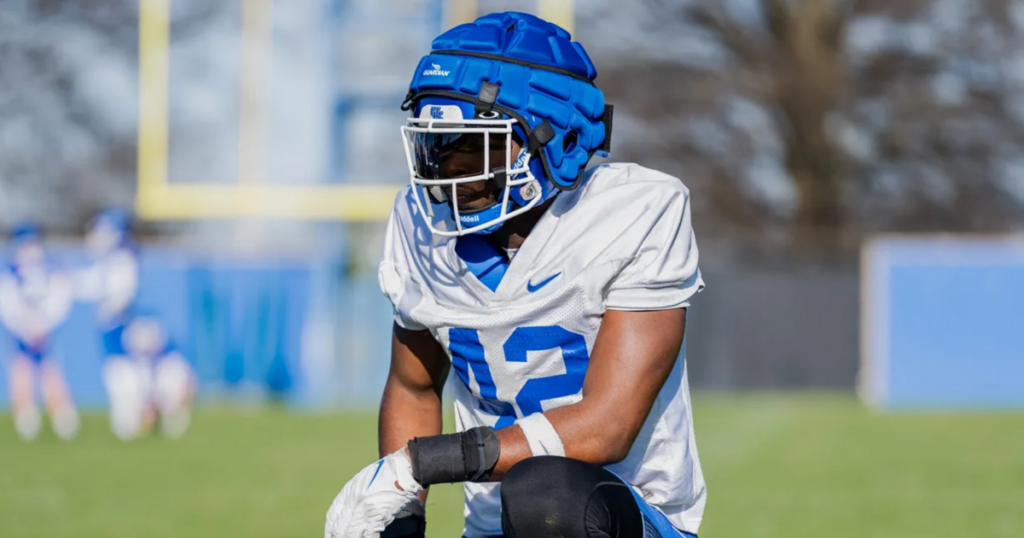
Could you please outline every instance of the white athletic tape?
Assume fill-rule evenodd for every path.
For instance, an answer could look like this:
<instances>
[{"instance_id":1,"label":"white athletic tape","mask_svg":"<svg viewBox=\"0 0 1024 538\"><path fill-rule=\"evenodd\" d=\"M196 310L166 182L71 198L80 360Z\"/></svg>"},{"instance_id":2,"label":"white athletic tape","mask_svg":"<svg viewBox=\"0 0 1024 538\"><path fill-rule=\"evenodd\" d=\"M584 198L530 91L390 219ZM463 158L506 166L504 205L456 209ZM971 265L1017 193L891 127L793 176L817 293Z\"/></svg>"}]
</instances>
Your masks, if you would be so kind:
<instances>
[{"instance_id":1,"label":"white athletic tape","mask_svg":"<svg viewBox=\"0 0 1024 538\"><path fill-rule=\"evenodd\" d=\"M557 432L543 413L535 413L516 422L523 432L531 449L533 456L551 455L565 457L565 451L564 446Z\"/></svg>"}]
</instances>

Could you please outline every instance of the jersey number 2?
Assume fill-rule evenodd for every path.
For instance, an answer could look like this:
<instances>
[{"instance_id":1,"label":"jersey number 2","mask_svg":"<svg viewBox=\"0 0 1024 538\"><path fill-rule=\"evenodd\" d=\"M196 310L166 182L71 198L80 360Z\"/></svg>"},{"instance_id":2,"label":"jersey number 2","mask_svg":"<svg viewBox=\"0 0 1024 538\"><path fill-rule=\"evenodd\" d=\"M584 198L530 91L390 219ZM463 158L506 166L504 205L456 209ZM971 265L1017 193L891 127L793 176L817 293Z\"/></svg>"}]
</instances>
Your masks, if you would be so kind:
<instances>
[{"instance_id":1,"label":"jersey number 2","mask_svg":"<svg viewBox=\"0 0 1024 538\"><path fill-rule=\"evenodd\" d=\"M505 362L527 362L527 352L560 349L567 373L545 377L529 379L515 397L514 401L523 417L543 411L541 402L578 393L582 389L587 363L589 358L584 337L558 326L518 327L503 345ZM498 399L496 385L485 356L485 352L476 329L450 328L449 333L449 347L453 366L459 378L466 387L470 387L469 371L471 370L480 390L480 410L499 417L494 429L500 429L513 424L518 417L512 403Z\"/></svg>"}]
</instances>

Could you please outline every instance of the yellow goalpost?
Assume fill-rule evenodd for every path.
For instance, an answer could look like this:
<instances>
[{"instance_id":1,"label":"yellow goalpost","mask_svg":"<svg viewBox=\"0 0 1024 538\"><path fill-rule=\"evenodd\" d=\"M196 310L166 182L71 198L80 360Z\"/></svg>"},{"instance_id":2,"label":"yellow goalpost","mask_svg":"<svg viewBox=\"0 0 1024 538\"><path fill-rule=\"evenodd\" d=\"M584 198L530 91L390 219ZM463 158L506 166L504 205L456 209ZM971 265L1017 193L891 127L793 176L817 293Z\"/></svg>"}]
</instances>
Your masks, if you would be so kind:
<instances>
[{"instance_id":1,"label":"yellow goalpost","mask_svg":"<svg viewBox=\"0 0 1024 538\"><path fill-rule=\"evenodd\" d=\"M170 28L170 0L140 0L139 33L139 100L137 210L139 217L146 220L184 220L253 218L299 220L352 221L370 221L386 219L400 184L276 184L268 182L268 106L264 78L271 45L271 11L273 0L242 0L242 38L239 161L239 176L236 184L173 182L168 181L168 127ZM573 32L573 0L537 0L537 14ZM477 16L477 0L446 0L447 24L452 25L471 20Z\"/></svg>"}]
</instances>

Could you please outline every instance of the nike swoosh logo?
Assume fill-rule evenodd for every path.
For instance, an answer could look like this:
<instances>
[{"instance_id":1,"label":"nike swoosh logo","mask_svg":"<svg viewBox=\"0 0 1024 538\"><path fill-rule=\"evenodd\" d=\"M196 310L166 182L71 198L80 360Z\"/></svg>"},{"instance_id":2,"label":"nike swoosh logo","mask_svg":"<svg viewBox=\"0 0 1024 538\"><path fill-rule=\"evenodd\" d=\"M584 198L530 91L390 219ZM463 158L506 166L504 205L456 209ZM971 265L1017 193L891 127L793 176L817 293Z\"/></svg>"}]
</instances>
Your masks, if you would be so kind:
<instances>
[{"instance_id":1,"label":"nike swoosh logo","mask_svg":"<svg viewBox=\"0 0 1024 538\"><path fill-rule=\"evenodd\" d=\"M372 485L376 478L384 462L383 458L378 464L378 465L370 481L367 486L367 490Z\"/></svg>"},{"instance_id":2,"label":"nike swoosh logo","mask_svg":"<svg viewBox=\"0 0 1024 538\"><path fill-rule=\"evenodd\" d=\"M527 284L527 289L529 293L533 293L539 290L548 284L556 278L561 275L561 271L544 280L535 285L529 280Z\"/></svg>"}]
</instances>

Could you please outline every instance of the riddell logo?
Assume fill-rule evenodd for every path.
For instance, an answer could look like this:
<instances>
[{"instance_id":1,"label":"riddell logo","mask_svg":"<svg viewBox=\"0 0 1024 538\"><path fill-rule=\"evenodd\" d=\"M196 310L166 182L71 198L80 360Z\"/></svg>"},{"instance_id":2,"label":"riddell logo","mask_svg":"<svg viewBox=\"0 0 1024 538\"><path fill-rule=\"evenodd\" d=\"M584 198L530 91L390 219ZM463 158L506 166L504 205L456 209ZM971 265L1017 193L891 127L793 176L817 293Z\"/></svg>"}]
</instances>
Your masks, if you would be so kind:
<instances>
[{"instance_id":1,"label":"riddell logo","mask_svg":"<svg viewBox=\"0 0 1024 538\"><path fill-rule=\"evenodd\" d=\"M524 166L526 158L528 154L524 149L513 165L513 170L517 170Z\"/></svg>"},{"instance_id":2,"label":"riddell logo","mask_svg":"<svg viewBox=\"0 0 1024 538\"><path fill-rule=\"evenodd\" d=\"M439 64L431 64L433 69L423 71L423 76L440 76L447 77L450 73L450 71L443 70Z\"/></svg>"}]
</instances>

